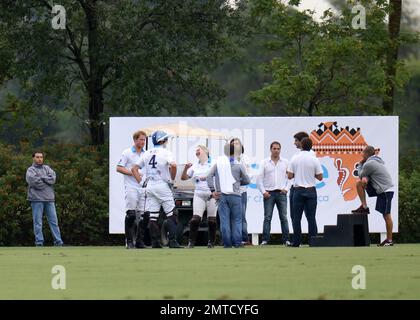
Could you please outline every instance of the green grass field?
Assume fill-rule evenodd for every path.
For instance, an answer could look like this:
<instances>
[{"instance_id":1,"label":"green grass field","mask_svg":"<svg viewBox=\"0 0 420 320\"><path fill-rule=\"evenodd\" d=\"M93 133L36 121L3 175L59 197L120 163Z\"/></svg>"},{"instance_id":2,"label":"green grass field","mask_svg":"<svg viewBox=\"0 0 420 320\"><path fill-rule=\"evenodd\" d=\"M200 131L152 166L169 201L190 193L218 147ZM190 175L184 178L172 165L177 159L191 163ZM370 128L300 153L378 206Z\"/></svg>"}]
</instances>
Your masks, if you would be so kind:
<instances>
[{"instance_id":1,"label":"green grass field","mask_svg":"<svg viewBox=\"0 0 420 320\"><path fill-rule=\"evenodd\" d=\"M255 247L248 247L240 249L227 249L219 248L211 249L197 247L193 249L167 249L126 250L122 247L88 247L0 248L0 299L268 299L420 299L420 244L407 244L384 248L373 247L351 248L287 248L279 246ZM366 267L366 290L356 290L352 288L352 268L355 264ZM66 271L66 290L53 290L51 284L54 275L51 270L54 265L63 265Z\"/></svg>"}]
</instances>

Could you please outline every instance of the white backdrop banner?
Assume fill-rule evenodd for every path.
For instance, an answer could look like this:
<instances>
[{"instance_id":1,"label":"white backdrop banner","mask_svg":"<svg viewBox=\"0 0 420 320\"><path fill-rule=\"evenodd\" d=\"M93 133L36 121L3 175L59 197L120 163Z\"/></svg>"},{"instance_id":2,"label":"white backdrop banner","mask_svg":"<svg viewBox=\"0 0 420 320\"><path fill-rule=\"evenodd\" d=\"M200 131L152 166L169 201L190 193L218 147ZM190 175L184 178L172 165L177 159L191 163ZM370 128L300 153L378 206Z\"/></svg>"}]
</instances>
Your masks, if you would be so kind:
<instances>
[{"instance_id":1,"label":"white backdrop banner","mask_svg":"<svg viewBox=\"0 0 420 320\"><path fill-rule=\"evenodd\" d=\"M190 117L110 117L109 208L109 233L124 233L124 188L122 175L116 172L116 166L123 151L133 145L132 135L136 130L158 127L168 131L175 130L182 133L180 136L171 138L168 147L173 153L178 164L197 161L195 155L195 149L198 144L207 144L213 159L222 154L225 138L238 137L243 143L245 152L252 164L252 182L248 187L248 204L246 213L249 233L262 233L263 221L263 199L255 184L255 179L261 160L270 156L269 146L272 141L279 141L281 145L281 156L289 160L298 151L294 144L294 134L300 131L306 131L313 141L313 148L322 165L324 178L317 186L318 202L316 217L319 232L322 233L325 225L337 225L337 214L348 213L360 205L355 186L357 178L354 173L355 165L361 158L361 151L367 144L379 149L379 153L391 175L395 189L391 213L394 223L394 232L398 232L398 117L388 116L374 117ZM368 198L368 204L371 210L369 217L370 232L385 232L385 225L381 214L375 211L376 198ZM281 233L280 223L277 210L274 209L271 231L275 233ZM307 233L307 220L302 217L302 231ZM289 226L292 232L292 228L288 203Z\"/></svg>"}]
</instances>

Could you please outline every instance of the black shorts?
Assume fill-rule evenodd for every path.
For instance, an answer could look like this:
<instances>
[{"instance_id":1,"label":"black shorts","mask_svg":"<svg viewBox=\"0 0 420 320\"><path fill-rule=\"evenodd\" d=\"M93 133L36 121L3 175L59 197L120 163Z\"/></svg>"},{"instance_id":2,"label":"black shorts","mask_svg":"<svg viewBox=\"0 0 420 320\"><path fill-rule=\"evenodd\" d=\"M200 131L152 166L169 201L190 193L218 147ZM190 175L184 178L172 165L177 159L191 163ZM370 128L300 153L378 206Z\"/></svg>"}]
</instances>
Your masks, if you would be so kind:
<instances>
[{"instance_id":1,"label":"black shorts","mask_svg":"<svg viewBox=\"0 0 420 320\"><path fill-rule=\"evenodd\" d=\"M378 195L376 191L373 187L369 181L366 187L366 193L367 193L369 197L377 197L376 205L375 209L379 212L383 214L390 214L391 210L391 204L394 192L384 192Z\"/></svg>"},{"instance_id":2,"label":"black shorts","mask_svg":"<svg viewBox=\"0 0 420 320\"><path fill-rule=\"evenodd\" d=\"M369 197L377 197L378 195L376 191L373 186L372 186L370 182L368 182L366 188L366 193L367 193Z\"/></svg>"},{"instance_id":3,"label":"black shorts","mask_svg":"<svg viewBox=\"0 0 420 320\"><path fill-rule=\"evenodd\" d=\"M391 192L384 192L378 195L377 196L376 206L375 208L376 210L384 215L386 214L390 214L391 210L391 204L394 192L390 191Z\"/></svg>"}]
</instances>

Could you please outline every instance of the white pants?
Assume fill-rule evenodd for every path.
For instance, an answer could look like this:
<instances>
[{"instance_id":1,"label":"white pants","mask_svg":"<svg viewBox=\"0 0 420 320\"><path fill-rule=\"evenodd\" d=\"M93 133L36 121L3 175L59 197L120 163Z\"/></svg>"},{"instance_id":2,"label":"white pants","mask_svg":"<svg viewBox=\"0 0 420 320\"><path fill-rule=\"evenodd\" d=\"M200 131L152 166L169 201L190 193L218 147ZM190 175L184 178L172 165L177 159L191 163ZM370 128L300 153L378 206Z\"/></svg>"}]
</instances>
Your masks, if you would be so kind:
<instances>
[{"instance_id":1,"label":"white pants","mask_svg":"<svg viewBox=\"0 0 420 320\"><path fill-rule=\"evenodd\" d=\"M146 189L146 211L150 212L150 218L158 218L161 205L165 213L168 217L172 215L175 207L174 196L173 198L173 193L169 186L166 182L149 182Z\"/></svg>"},{"instance_id":2,"label":"white pants","mask_svg":"<svg viewBox=\"0 0 420 320\"><path fill-rule=\"evenodd\" d=\"M126 188L125 191L125 195L126 211L129 210L134 210L142 212L144 212L145 208L145 189L143 188L135 189L137 188Z\"/></svg>"},{"instance_id":3,"label":"white pants","mask_svg":"<svg viewBox=\"0 0 420 320\"><path fill-rule=\"evenodd\" d=\"M194 193L193 204L193 215L196 215L201 217L202 218L205 210L206 211L207 209L207 217L216 217L217 209L217 203L215 199L214 198L210 198L211 194L209 191L209 193L199 192L201 193L196 192Z\"/></svg>"}]
</instances>

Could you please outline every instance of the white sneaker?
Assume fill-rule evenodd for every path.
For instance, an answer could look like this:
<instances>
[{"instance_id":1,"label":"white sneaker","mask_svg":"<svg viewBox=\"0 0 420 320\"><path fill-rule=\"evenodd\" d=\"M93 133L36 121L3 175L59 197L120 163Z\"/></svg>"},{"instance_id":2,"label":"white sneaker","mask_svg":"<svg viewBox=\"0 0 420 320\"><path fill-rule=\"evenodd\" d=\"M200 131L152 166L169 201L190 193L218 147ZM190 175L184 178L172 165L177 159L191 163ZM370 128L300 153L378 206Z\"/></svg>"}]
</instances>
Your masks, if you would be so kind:
<instances>
[{"instance_id":1,"label":"white sneaker","mask_svg":"<svg viewBox=\"0 0 420 320\"><path fill-rule=\"evenodd\" d=\"M266 241L262 241L260 245L268 245L268 242Z\"/></svg>"},{"instance_id":2,"label":"white sneaker","mask_svg":"<svg viewBox=\"0 0 420 320\"><path fill-rule=\"evenodd\" d=\"M291 242L287 240L284 245L287 247L288 247L292 246Z\"/></svg>"}]
</instances>

